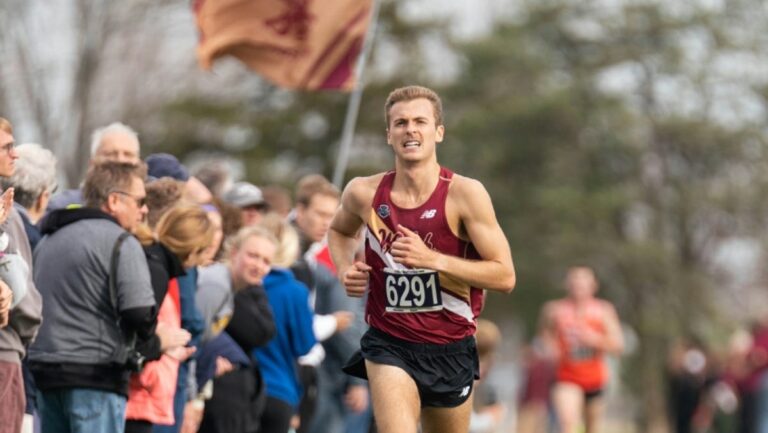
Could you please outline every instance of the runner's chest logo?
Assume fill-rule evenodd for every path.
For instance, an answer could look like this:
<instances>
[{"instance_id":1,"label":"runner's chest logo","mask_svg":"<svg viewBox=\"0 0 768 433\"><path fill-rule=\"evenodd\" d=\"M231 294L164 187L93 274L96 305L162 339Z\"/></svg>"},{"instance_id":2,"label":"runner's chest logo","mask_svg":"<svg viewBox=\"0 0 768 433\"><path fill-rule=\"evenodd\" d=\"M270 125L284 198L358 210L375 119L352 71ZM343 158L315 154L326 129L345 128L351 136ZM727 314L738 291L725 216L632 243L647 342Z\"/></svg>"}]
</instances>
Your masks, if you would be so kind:
<instances>
[{"instance_id":1,"label":"runner's chest logo","mask_svg":"<svg viewBox=\"0 0 768 433\"><path fill-rule=\"evenodd\" d=\"M382 218L386 218L390 216L390 210L389 206L385 204L381 204L377 209L377 214Z\"/></svg>"},{"instance_id":2,"label":"runner's chest logo","mask_svg":"<svg viewBox=\"0 0 768 433\"><path fill-rule=\"evenodd\" d=\"M437 212L437 210L435 209L427 209L429 210L425 210L420 217L420 219L431 219L435 217Z\"/></svg>"}]
</instances>

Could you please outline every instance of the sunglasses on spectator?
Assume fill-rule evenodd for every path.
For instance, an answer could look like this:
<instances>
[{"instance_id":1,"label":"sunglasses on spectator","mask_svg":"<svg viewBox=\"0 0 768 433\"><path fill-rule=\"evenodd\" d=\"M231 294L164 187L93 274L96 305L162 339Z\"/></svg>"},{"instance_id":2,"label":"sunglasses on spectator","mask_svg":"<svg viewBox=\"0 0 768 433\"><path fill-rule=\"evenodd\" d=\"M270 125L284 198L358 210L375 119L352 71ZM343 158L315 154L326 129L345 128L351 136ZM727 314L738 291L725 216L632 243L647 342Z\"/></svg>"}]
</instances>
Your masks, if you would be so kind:
<instances>
[{"instance_id":1,"label":"sunglasses on spectator","mask_svg":"<svg viewBox=\"0 0 768 433\"><path fill-rule=\"evenodd\" d=\"M146 203L146 197L137 197L134 195L130 193L124 191L118 190L116 190L111 192L116 193L129 197L134 200L134 201L139 208L143 207Z\"/></svg>"}]
</instances>

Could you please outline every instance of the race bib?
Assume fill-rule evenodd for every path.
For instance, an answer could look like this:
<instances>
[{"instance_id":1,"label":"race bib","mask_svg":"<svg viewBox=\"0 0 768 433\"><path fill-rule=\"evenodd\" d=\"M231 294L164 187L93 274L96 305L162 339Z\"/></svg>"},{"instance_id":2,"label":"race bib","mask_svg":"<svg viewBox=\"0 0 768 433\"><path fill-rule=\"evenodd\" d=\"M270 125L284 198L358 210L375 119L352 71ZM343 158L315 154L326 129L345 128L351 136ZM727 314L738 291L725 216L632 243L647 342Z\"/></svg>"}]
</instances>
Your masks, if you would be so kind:
<instances>
[{"instance_id":1,"label":"race bib","mask_svg":"<svg viewBox=\"0 0 768 433\"><path fill-rule=\"evenodd\" d=\"M386 311L391 312L408 313L434 311L443 310L438 274L436 271L425 269L408 269L398 270L390 268L384 268L386 298L387 302Z\"/></svg>"}]
</instances>

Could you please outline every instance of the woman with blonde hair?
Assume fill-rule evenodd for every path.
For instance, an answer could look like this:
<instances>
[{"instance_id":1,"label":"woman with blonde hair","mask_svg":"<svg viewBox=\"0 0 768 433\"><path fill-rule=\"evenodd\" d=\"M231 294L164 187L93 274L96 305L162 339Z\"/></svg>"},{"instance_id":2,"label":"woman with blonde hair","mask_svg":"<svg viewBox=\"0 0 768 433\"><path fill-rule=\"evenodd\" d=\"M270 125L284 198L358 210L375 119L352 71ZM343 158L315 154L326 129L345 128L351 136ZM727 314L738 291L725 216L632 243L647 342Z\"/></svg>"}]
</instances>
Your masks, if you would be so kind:
<instances>
[{"instance_id":1,"label":"woman with blonde hair","mask_svg":"<svg viewBox=\"0 0 768 433\"><path fill-rule=\"evenodd\" d=\"M295 365L299 357L308 353L317 341L313 331L313 315L309 303L309 288L295 278L289 267L299 256L299 236L291 225L276 215L266 215L261 224L271 231L278 241L272 269L264 279L264 286L273 314L276 332L275 336L266 346L254 349L253 354L257 359L266 385L267 403L261 419L261 433L287 433L291 425L291 419L297 413L301 396L301 389Z\"/></svg>"},{"instance_id":2,"label":"woman with blonde hair","mask_svg":"<svg viewBox=\"0 0 768 433\"><path fill-rule=\"evenodd\" d=\"M184 269L199 265L203 258L203 252L213 239L215 229L205 211L197 205L176 205L165 212L160 218L153 233L144 229L138 236L146 252L156 303L159 307L157 321L157 335L167 334L171 336L170 341L161 345L162 356L156 361L147 364L141 373L132 376L129 391L129 398L126 408L126 432L149 432L155 424L172 426L175 422L173 401L176 390L179 365L194 353L194 348L184 346L190 341L190 334L181 328L181 316L178 277L184 275Z\"/></svg>"},{"instance_id":3,"label":"woman with blonde hair","mask_svg":"<svg viewBox=\"0 0 768 433\"><path fill-rule=\"evenodd\" d=\"M259 226L249 226L241 229L227 240L223 255L225 260L200 269L196 299L205 320L205 327L199 352L196 356L197 364L196 378L198 384L206 384L202 389L209 388L208 383L212 384L212 396L201 396L193 410L202 412L200 421L192 416L185 420L185 428L202 433L249 433L259 431L259 420L264 407L264 384L258 367L252 361L249 355L255 347L265 344L273 337L275 331L271 310L261 281L270 270L275 256L277 242L272 234Z\"/></svg>"}]
</instances>

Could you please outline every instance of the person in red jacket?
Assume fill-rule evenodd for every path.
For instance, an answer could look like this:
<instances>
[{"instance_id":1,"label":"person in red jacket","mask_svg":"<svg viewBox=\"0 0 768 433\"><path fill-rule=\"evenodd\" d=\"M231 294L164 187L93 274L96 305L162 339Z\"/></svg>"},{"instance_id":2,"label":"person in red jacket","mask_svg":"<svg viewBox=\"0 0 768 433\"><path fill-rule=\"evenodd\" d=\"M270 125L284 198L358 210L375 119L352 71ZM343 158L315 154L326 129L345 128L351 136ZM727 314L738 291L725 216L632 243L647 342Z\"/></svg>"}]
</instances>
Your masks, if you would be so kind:
<instances>
[{"instance_id":1,"label":"person in red jacket","mask_svg":"<svg viewBox=\"0 0 768 433\"><path fill-rule=\"evenodd\" d=\"M126 408L126 433L152 432L152 425L171 425L175 423L173 403L175 394L179 363L184 361L194 353L194 347L184 347L190 335L181 328L181 314L178 281L176 277L184 273L184 269L200 264L205 258L203 252L213 239L215 228L204 209L196 205L176 205L166 212L158 222L154 232L140 232L139 236L145 248L153 286L159 307L157 319L158 334L171 332L175 335L185 335L185 344L169 345L158 360L148 363L141 372L132 376L129 386L129 396Z\"/></svg>"}]
</instances>

